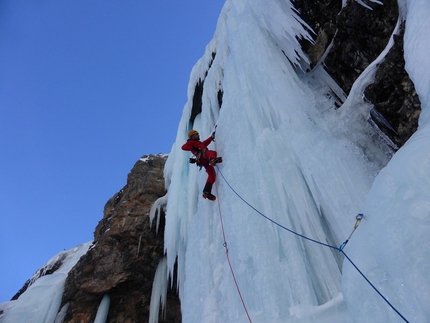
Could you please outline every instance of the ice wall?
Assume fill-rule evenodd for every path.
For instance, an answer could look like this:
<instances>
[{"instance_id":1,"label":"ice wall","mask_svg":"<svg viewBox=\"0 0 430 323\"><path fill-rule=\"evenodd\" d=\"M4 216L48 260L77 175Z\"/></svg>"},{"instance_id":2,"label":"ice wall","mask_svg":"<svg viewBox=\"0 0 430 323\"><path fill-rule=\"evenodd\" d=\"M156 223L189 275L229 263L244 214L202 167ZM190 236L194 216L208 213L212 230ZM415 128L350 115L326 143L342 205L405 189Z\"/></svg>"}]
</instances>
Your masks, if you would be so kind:
<instances>
[{"instance_id":1,"label":"ice wall","mask_svg":"<svg viewBox=\"0 0 430 323\"><path fill-rule=\"evenodd\" d=\"M250 317L254 322L372 322L392 321L400 318L381 300L370 312L361 308L361 297L378 297L362 277L357 277L338 251L310 242L288 232L254 211L243 199L272 220L298 233L333 246L340 246L353 229L356 214L366 210L364 223L344 250L371 274L374 259L392 259L391 265L399 252L398 248L382 248L376 243L365 251L359 251L363 243L371 243L375 236L388 239L397 236L378 225L369 229L380 194L388 196L384 189L373 188L370 197L365 201L375 179L391 157L390 150L369 125L365 114L359 112L370 110L359 98L362 93L356 93L354 114L335 111L333 102L326 95L330 90L327 75L319 68L306 75L294 64L301 65L305 58L282 49L298 47L293 34L307 34L283 1L227 1L219 20L216 33L205 54L192 71L189 88L189 101L185 106L176 141L166 165L166 182L169 187L165 244L171 273L177 256L179 264L179 283L184 322L248 322ZM180 150L189 129L196 128L205 139L217 124L217 140L212 146L225 160L219 165L216 192L219 204L201 199L201 191L207 175L188 163L188 154ZM405 295L397 297L397 281L388 280L386 292L406 314L416 309L425 316L423 309L404 300ZM203 110L191 124L190 119L194 88L199 80L204 80ZM239 298L225 253L225 241L243 301ZM413 284L406 293L413 298L427 295L416 291ZM411 254L405 266L417 264L420 257ZM408 227L404 238L411 238L415 223ZM218 106L217 92L223 90L222 108ZM281 39L278 25L288 36ZM387 272L396 276L405 270ZM411 253L403 246L401 254ZM398 258L395 266L402 266ZM382 275L384 284L387 276Z\"/></svg>"},{"instance_id":2,"label":"ice wall","mask_svg":"<svg viewBox=\"0 0 430 323\"><path fill-rule=\"evenodd\" d=\"M430 25L428 18L430 14L430 4L426 1L398 1L406 23L404 50L407 70L419 94L422 110L417 131L410 139L394 156L387 166L377 177L369 193L363 208L367 218L355 237L360 243L350 245L350 254L374 283L376 287L401 314L410 322L428 322L430 318L428 303L430 299L430 277L428 273L430 265L430 239L428 234L430 227L430 142L429 106L430 102L430 62L426 54L430 49L430 41L427 35ZM343 284L349 307L355 314L356 322L405 322L371 288L362 286L362 281L353 268L345 263Z\"/></svg>"}]
</instances>

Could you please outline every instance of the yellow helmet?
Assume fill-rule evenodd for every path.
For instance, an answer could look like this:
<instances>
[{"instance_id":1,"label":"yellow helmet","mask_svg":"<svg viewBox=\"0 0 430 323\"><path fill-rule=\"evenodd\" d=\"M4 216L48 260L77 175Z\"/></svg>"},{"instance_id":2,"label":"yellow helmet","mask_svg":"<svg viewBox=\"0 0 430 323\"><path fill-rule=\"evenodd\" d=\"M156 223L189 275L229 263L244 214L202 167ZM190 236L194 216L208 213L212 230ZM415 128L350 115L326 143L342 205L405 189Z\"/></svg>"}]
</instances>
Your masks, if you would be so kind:
<instances>
[{"instance_id":1,"label":"yellow helmet","mask_svg":"<svg viewBox=\"0 0 430 323\"><path fill-rule=\"evenodd\" d=\"M199 135L198 131L194 130L190 130L192 131L189 131L188 136L188 138L190 138L194 135Z\"/></svg>"}]
</instances>

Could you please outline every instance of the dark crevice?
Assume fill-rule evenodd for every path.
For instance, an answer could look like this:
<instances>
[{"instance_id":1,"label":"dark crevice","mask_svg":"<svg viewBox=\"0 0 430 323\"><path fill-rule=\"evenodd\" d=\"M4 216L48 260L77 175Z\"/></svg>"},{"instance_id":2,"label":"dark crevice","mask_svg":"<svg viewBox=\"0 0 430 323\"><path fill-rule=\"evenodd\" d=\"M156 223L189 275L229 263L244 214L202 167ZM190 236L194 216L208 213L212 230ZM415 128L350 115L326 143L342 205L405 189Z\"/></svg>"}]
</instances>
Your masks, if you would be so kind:
<instances>
[{"instance_id":1,"label":"dark crevice","mask_svg":"<svg viewBox=\"0 0 430 323\"><path fill-rule=\"evenodd\" d=\"M193 98L193 103L191 111L190 120L191 124L193 124L196 117L196 116L202 112L202 99L204 80L203 82L200 78L199 80L195 87Z\"/></svg>"},{"instance_id":2,"label":"dark crevice","mask_svg":"<svg viewBox=\"0 0 430 323\"><path fill-rule=\"evenodd\" d=\"M195 87L195 88L193 96L191 112L190 117L190 124L192 128L192 126L197 115L201 113L202 111L202 99L204 87L204 83L205 79L202 79L200 77ZM205 74L205 78L208 74L209 69L211 68L216 55L215 51L211 54L212 58L209 64ZM218 91L217 98L219 104L219 106L221 109L223 92L221 89Z\"/></svg>"}]
</instances>

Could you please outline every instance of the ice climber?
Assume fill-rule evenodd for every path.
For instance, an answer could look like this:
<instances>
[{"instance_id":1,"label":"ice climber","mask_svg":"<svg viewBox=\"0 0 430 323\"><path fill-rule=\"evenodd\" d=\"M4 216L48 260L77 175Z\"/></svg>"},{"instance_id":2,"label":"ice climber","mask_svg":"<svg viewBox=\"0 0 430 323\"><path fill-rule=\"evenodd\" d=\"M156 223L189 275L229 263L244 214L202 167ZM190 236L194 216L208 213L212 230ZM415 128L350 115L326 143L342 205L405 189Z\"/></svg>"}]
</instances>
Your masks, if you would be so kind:
<instances>
[{"instance_id":1,"label":"ice climber","mask_svg":"<svg viewBox=\"0 0 430 323\"><path fill-rule=\"evenodd\" d=\"M188 134L188 138L187 142L182 146L182 150L186 151L190 151L196 158L190 158L190 163L195 163L200 167L205 167L208 177L205 185L203 191L203 197L213 201L217 198L211 193L212 187L216 179L216 173L214 167L217 163L222 163L222 157L217 157L217 151L207 149L207 147L215 138L215 130L211 136L202 142L201 143L199 133L195 130L191 130Z\"/></svg>"}]
</instances>

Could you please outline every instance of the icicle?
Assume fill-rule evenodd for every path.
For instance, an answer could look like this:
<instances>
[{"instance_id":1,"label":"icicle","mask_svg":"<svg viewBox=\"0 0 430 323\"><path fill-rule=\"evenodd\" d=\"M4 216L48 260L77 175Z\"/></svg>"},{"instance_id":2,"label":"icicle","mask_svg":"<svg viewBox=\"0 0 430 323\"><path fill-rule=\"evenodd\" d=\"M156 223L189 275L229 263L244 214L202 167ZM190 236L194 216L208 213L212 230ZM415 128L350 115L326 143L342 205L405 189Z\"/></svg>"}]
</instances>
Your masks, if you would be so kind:
<instances>
[{"instance_id":1,"label":"icicle","mask_svg":"<svg viewBox=\"0 0 430 323\"><path fill-rule=\"evenodd\" d=\"M149 323L158 323L160 304L162 308L163 316L165 319L166 309L166 304L168 283L167 268L167 262L165 257L160 262L157 268L154 278L151 297L150 306L150 312Z\"/></svg>"},{"instance_id":2,"label":"icicle","mask_svg":"<svg viewBox=\"0 0 430 323\"><path fill-rule=\"evenodd\" d=\"M105 294L103 297L103 298L100 303L99 307L97 311L96 317L94 321L94 323L105 323L108 315L110 303L110 298L109 294Z\"/></svg>"},{"instance_id":3,"label":"icicle","mask_svg":"<svg viewBox=\"0 0 430 323\"><path fill-rule=\"evenodd\" d=\"M363 94L366 87L373 82L376 73L379 65L385 58L385 57L394 44L394 36L398 34L400 30L401 22L401 17L399 16L396 26L394 29L389 41L384 49L380 54L361 74L355 81L351 89L347 99L344 103L341 108L346 107L345 111L351 108L356 108L357 104L363 101ZM367 120L370 116L370 111L363 111L362 112Z\"/></svg>"},{"instance_id":4,"label":"icicle","mask_svg":"<svg viewBox=\"0 0 430 323\"><path fill-rule=\"evenodd\" d=\"M137 252L137 257L139 255L141 243L142 236L142 232L139 237L139 240Z\"/></svg>"},{"instance_id":5,"label":"icicle","mask_svg":"<svg viewBox=\"0 0 430 323\"><path fill-rule=\"evenodd\" d=\"M167 203L167 199L168 195L167 193L166 195L156 200L154 204L153 204L151 208L149 217L150 219L150 226L152 226L152 222L158 214L156 226L156 231L158 232L160 221L161 216L161 212L162 208L164 209Z\"/></svg>"},{"instance_id":6,"label":"icicle","mask_svg":"<svg viewBox=\"0 0 430 323\"><path fill-rule=\"evenodd\" d=\"M69 302L65 304L58 313L54 322L55 323L63 323L65 317L67 313L68 308L70 304Z\"/></svg>"}]
</instances>

